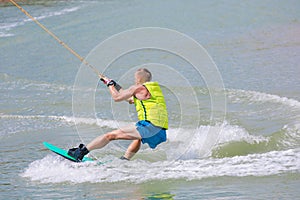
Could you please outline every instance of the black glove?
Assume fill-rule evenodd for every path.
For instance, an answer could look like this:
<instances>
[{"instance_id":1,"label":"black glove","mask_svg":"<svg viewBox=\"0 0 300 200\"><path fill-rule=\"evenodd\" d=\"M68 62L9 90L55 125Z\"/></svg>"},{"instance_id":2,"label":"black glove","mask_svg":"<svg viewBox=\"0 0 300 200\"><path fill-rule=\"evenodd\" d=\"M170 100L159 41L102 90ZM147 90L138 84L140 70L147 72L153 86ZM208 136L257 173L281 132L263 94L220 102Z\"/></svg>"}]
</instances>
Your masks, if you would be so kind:
<instances>
[{"instance_id":1,"label":"black glove","mask_svg":"<svg viewBox=\"0 0 300 200\"><path fill-rule=\"evenodd\" d=\"M115 88L117 89L118 92L122 87L120 85L113 80L101 78L100 79L103 83L107 85L107 87L112 86L112 85L116 87Z\"/></svg>"},{"instance_id":2,"label":"black glove","mask_svg":"<svg viewBox=\"0 0 300 200\"><path fill-rule=\"evenodd\" d=\"M106 84L106 80L104 78L100 78L101 81L105 84Z\"/></svg>"},{"instance_id":3,"label":"black glove","mask_svg":"<svg viewBox=\"0 0 300 200\"><path fill-rule=\"evenodd\" d=\"M117 83L113 80L111 80L107 83L107 87L112 86L116 86Z\"/></svg>"}]
</instances>

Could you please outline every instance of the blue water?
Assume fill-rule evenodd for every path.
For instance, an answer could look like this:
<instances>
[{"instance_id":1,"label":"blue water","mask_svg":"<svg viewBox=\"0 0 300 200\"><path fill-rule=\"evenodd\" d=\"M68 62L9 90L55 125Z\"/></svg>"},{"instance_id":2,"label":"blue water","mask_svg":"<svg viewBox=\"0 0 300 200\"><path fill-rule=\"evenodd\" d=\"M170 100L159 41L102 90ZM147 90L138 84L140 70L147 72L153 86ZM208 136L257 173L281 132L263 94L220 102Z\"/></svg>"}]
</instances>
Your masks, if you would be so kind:
<instances>
[{"instance_id":1,"label":"blue water","mask_svg":"<svg viewBox=\"0 0 300 200\"><path fill-rule=\"evenodd\" d=\"M300 199L299 187L300 157L300 56L300 5L297 1L121 1L31 1L23 6L26 10L79 54L87 58L99 71L116 80L126 88L133 83L133 73L137 67L146 65L152 70L154 79L162 83L169 112L170 129L168 133L168 142L161 145L154 152L145 145L130 163L118 159L126 149L129 141L114 141L103 149L94 151L91 156L108 163L100 166L97 162L85 163L72 163L53 154L43 147L42 142L46 141L63 148L69 148L81 142L87 143L95 137L113 129L137 121L134 108L126 103L113 103L105 86L101 85L92 70L88 68L15 7L7 4L0 6L0 124L1 154L0 165L1 171L0 190L2 199L163 199ZM202 45L202 55L191 46L182 46L177 49L189 51L188 57L159 49L137 49L107 61L109 53L115 53L143 41L159 45L170 44L177 48L181 41L171 37L179 33ZM153 28L173 32L170 38L156 37ZM102 48L105 43L119 36L125 36L115 46ZM134 30L148 30L141 36L126 38L126 34ZM199 70L190 62L192 57L203 63ZM106 61L111 64L103 66Z\"/></svg>"}]
</instances>

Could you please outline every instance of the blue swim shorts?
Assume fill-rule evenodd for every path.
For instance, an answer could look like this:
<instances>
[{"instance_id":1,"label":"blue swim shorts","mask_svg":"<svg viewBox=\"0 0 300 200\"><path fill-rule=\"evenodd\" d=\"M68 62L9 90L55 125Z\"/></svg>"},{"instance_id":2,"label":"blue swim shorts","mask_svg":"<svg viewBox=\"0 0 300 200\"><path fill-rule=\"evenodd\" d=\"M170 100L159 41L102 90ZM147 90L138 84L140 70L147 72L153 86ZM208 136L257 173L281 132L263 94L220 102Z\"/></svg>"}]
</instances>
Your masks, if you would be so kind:
<instances>
[{"instance_id":1,"label":"blue swim shorts","mask_svg":"<svg viewBox=\"0 0 300 200\"><path fill-rule=\"evenodd\" d=\"M138 121L136 124L137 129L140 134L142 138L141 140L143 144L146 143L148 144L150 148L154 149L159 144L166 141L166 130L156 126L154 126L151 122L143 120L142 121Z\"/></svg>"}]
</instances>

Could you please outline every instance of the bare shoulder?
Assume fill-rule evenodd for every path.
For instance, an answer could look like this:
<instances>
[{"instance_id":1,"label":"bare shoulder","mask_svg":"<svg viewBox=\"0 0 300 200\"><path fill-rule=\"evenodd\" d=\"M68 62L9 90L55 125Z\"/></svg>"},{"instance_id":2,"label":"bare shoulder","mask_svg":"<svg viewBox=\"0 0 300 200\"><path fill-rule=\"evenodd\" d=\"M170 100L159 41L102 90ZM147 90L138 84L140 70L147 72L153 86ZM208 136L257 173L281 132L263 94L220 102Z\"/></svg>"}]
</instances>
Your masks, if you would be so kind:
<instances>
[{"instance_id":1,"label":"bare shoulder","mask_svg":"<svg viewBox=\"0 0 300 200\"><path fill-rule=\"evenodd\" d=\"M139 86L135 86L134 94L136 98L137 98L141 100L145 100L151 97L151 95L148 90L144 85L137 85Z\"/></svg>"}]
</instances>

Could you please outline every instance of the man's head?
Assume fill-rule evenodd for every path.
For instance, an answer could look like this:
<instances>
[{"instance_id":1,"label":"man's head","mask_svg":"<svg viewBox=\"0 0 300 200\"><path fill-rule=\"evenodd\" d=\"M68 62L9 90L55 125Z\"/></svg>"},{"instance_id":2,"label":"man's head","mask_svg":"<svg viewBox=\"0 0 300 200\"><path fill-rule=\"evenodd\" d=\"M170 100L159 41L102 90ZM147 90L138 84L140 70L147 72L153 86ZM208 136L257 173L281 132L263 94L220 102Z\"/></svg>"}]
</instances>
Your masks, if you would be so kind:
<instances>
[{"instance_id":1,"label":"man's head","mask_svg":"<svg viewBox=\"0 0 300 200\"><path fill-rule=\"evenodd\" d=\"M152 77L151 73L148 69L144 68L141 68L137 70L135 74L135 83L138 84L143 84L143 83L151 81Z\"/></svg>"}]
</instances>

